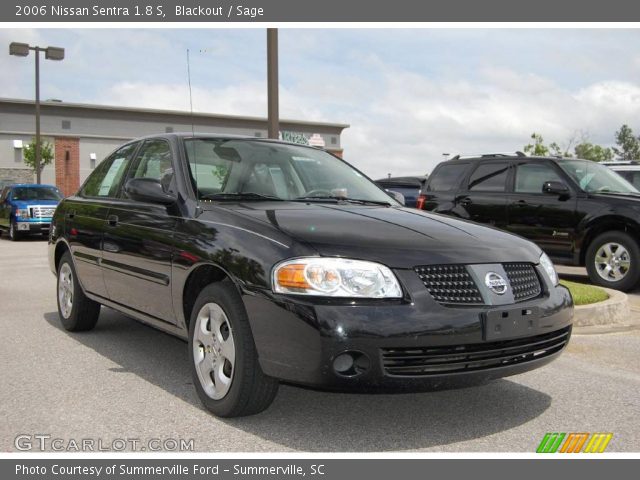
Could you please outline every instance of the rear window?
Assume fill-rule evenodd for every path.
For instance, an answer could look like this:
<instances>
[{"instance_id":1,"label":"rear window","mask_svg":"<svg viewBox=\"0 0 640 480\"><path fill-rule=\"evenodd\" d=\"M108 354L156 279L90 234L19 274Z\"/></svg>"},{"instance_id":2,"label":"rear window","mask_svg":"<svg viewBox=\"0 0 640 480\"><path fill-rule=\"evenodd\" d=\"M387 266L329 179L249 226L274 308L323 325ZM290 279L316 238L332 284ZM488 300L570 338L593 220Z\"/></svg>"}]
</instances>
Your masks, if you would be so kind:
<instances>
[{"instance_id":1,"label":"rear window","mask_svg":"<svg viewBox=\"0 0 640 480\"><path fill-rule=\"evenodd\" d=\"M469 164L465 163L460 164L453 164L443 165L434 172L429 178L427 187L427 191L448 191L458 187L462 178Z\"/></svg>"}]
</instances>

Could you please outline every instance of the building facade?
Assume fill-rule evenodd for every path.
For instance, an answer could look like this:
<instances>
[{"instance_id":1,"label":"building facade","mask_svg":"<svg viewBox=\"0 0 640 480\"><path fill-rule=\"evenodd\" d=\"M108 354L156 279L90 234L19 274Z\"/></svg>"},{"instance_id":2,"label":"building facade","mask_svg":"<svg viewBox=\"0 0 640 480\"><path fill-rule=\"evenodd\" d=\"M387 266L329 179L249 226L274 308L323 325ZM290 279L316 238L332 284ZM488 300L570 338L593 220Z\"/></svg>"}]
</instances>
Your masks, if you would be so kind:
<instances>
[{"instance_id":1,"label":"building facade","mask_svg":"<svg viewBox=\"0 0 640 480\"><path fill-rule=\"evenodd\" d=\"M267 137L267 119L263 118L149 109L69 103L56 101L41 102L41 137L53 146L54 160L52 164L44 168L41 178L42 183L56 184L65 196L73 194L88 175L114 149L128 140L142 136L162 133L192 131L203 133L235 134L256 137ZM10 99L0 99L0 185L19 182L28 183L34 181L35 175L23 162L23 148L32 141L35 134L35 107L33 101ZM342 157L341 132L350 125L344 124L287 120L280 120L280 135L283 140L320 147Z\"/></svg>"}]
</instances>

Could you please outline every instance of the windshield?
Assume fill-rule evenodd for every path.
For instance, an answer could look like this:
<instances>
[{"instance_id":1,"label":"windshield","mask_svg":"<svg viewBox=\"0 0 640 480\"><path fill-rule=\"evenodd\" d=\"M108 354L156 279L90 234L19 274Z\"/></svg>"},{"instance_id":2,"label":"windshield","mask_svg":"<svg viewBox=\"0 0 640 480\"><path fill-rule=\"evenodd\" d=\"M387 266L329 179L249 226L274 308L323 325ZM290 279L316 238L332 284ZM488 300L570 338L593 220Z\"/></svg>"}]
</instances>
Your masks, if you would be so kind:
<instances>
[{"instance_id":1,"label":"windshield","mask_svg":"<svg viewBox=\"0 0 640 480\"><path fill-rule=\"evenodd\" d=\"M305 147L260 141L195 138L185 140L185 148L190 169L200 199L230 199L241 196L245 198L305 201L313 201L350 199L391 204L397 203L362 174L344 162L323 151Z\"/></svg>"},{"instance_id":2,"label":"windshield","mask_svg":"<svg viewBox=\"0 0 640 480\"><path fill-rule=\"evenodd\" d=\"M12 190L11 199L17 201L44 200L61 200L61 195L57 189L53 187L17 187Z\"/></svg>"},{"instance_id":3,"label":"windshield","mask_svg":"<svg viewBox=\"0 0 640 480\"><path fill-rule=\"evenodd\" d=\"M580 188L587 192L594 193L640 193L635 187L615 172L607 167L592 161L584 160L563 160L558 162L561 168L579 184Z\"/></svg>"}]
</instances>

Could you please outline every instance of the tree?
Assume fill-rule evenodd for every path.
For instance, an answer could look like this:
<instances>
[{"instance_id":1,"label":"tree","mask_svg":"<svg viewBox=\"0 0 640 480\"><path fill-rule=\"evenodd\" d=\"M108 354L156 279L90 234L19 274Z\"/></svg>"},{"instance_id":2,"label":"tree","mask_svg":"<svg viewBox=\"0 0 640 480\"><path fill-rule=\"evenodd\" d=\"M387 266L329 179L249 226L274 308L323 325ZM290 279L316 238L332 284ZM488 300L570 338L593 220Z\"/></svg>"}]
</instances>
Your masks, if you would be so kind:
<instances>
[{"instance_id":1,"label":"tree","mask_svg":"<svg viewBox=\"0 0 640 480\"><path fill-rule=\"evenodd\" d=\"M544 142L542 135L534 132L531 136L533 143L527 144L523 149L525 153L535 156L550 156L548 155L556 156L569 157L573 156L568 152L568 148L563 150L556 142L553 142L547 146ZM574 142L571 139L569 146Z\"/></svg>"},{"instance_id":2,"label":"tree","mask_svg":"<svg viewBox=\"0 0 640 480\"><path fill-rule=\"evenodd\" d=\"M634 135L632 130L628 125L624 124L615 134L616 143L620 148L613 147L613 151L623 160L635 160L640 159L640 140Z\"/></svg>"},{"instance_id":3,"label":"tree","mask_svg":"<svg viewBox=\"0 0 640 480\"><path fill-rule=\"evenodd\" d=\"M575 157L598 162L608 161L613 160L614 154L611 148L605 147L585 141L584 141L574 147Z\"/></svg>"},{"instance_id":4,"label":"tree","mask_svg":"<svg viewBox=\"0 0 640 480\"><path fill-rule=\"evenodd\" d=\"M52 163L54 157L52 143L42 141L41 138L40 145L41 154L40 167L40 174L44 168L44 167ZM29 167L37 174L36 170L35 159L36 140L32 137L32 142L23 148L23 159L25 164Z\"/></svg>"}]
</instances>

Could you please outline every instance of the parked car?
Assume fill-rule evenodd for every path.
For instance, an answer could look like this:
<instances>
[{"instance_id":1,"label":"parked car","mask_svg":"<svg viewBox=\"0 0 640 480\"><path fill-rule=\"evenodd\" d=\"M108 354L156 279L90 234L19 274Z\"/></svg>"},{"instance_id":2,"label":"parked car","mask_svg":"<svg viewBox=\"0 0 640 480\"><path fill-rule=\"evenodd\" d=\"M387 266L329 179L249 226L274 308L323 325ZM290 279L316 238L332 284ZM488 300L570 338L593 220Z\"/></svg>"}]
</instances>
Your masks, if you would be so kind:
<instances>
[{"instance_id":1,"label":"parked car","mask_svg":"<svg viewBox=\"0 0 640 480\"><path fill-rule=\"evenodd\" d=\"M0 195L0 233L3 229L8 232L9 238L14 241L20 239L22 235L31 234L39 234L48 235L52 216L58 204L62 198L60 191L54 185L32 184L16 184L3 187Z\"/></svg>"},{"instance_id":2,"label":"parked car","mask_svg":"<svg viewBox=\"0 0 640 480\"><path fill-rule=\"evenodd\" d=\"M418 201L419 208L430 211L493 226L522 236L537 243L553 261L561 264L586 266L591 282L602 286L627 291L635 287L640 279L640 192L631 184L608 168L595 162L577 159L531 157L519 153L511 155L498 154L467 158L456 157L437 166L427 182Z\"/></svg>"},{"instance_id":3,"label":"parked car","mask_svg":"<svg viewBox=\"0 0 640 480\"><path fill-rule=\"evenodd\" d=\"M612 161L610 162L601 162L602 165L605 165L623 177L637 189L640 189L640 162L634 161Z\"/></svg>"},{"instance_id":4,"label":"parked car","mask_svg":"<svg viewBox=\"0 0 640 480\"><path fill-rule=\"evenodd\" d=\"M405 206L415 208L418 196L422 187L426 180L427 176L408 176L406 177L393 177L376 180L375 183L387 191L396 192L402 195L405 199L404 204Z\"/></svg>"},{"instance_id":5,"label":"parked car","mask_svg":"<svg viewBox=\"0 0 640 480\"><path fill-rule=\"evenodd\" d=\"M204 406L217 415L227 417L253 414L269 407L281 381L343 391L361 390L412 391L485 381L537 368L556 358L566 346L571 333L573 306L570 293L561 285L550 259L535 244L507 233L402 207L358 170L334 156L314 148L263 139L208 135L168 134L131 141L114 152L93 171L77 194L63 200L55 213L49 247L50 268L57 276L58 311L63 326L70 331L93 329L103 304L187 341L194 387Z\"/></svg>"}]
</instances>

